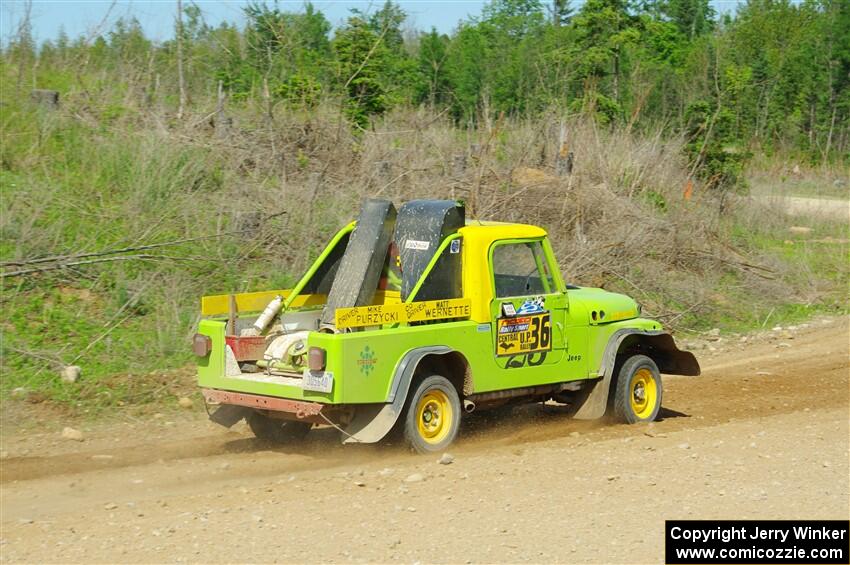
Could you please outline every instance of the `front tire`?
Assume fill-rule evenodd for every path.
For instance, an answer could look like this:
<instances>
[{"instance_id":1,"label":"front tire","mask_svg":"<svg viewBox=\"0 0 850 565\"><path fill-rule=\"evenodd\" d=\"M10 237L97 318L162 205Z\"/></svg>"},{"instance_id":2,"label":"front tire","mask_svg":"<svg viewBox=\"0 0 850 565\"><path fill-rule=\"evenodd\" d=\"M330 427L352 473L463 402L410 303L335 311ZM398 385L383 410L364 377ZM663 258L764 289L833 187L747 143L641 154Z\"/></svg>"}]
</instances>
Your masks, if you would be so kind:
<instances>
[{"instance_id":1,"label":"front tire","mask_svg":"<svg viewBox=\"0 0 850 565\"><path fill-rule=\"evenodd\" d=\"M252 412L246 419L248 424L255 436L259 439L281 444L287 444L296 443L303 440L313 425L309 423L271 418L258 412Z\"/></svg>"},{"instance_id":2,"label":"front tire","mask_svg":"<svg viewBox=\"0 0 850 565\"><path fill-rule=\"evenodd\" d=\"M444 450L455 440L459 429L461 413L461 403L455 387L443 376L433 375L422 380L418 385L409 402L404 419L404 439L411 449L420 453L430 453Z\"/></svg>"},{"instance_id":3,"label":"front tire","mask_svg":"<svg viewBox=\"0 0 850 565\"><path fill-rule=\"evenodd\" d=\"M616 387L613 402L613 414L618 421L631 424L642 422L649 422L655 420L661 407L662 397L662 384L660 374L656 364L651 358L643 355L634 355L626 360L622 365L617 375Z\"/></svg>"}]
</instances>

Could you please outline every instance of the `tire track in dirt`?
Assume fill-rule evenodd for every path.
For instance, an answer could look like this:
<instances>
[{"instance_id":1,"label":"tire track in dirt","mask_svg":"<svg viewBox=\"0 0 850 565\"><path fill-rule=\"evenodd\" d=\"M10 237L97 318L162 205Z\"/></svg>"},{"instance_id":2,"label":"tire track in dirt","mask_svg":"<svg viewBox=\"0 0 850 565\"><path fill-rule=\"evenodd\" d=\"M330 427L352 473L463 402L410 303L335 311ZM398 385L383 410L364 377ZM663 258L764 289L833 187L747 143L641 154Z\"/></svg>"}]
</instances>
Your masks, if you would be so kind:
<instances>
[{"instance_id":1,"label":"tire track in dirt","mask_svg":"<svg viewBox=\"0 0 850 565\"><path fill-rule=\"evenodd\" d=\"M793 412L826 410L848 404L850 385L850 329L847 318L840 318L829 326L801 332L789 348L769 342L754 343L741 352L731 352L722 359L705 366L701 377L665 377L663 419L667 430L713 426L727 422ZM115 447L64 454L7 458L0 464L0 483L48 478L55 476L110 470L234 454L252 454L271 451L277 455L274 466L256 465L251 473L259 475L303 470L320 466L324 468L351 466L379 458L388 462L410 457L402 448L389 442L377 445L342 446L334 429L315 430L304 445L283 449L230 430L188 439L142 444L119 444ZM459 440L452 450L456 453L473 453L496 448L563 438L574 432L586 435L592 430L591 441L601 441L626 434L642 433L639 427L571 420L562 408L537 404L519 407L511 411L474 414L467 418Z\"/></svg>"}]
</instances>

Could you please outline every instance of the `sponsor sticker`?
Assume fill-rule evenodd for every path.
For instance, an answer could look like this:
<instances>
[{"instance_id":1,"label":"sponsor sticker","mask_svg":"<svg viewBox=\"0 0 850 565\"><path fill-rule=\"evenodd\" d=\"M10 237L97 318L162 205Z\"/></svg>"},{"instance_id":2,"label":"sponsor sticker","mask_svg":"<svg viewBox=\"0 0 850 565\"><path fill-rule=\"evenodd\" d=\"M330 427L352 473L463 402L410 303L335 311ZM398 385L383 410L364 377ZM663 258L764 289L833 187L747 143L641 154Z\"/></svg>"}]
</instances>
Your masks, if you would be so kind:
<instances>
[{"instance_id":1,"label":"sponsor sticker","mask_svg":"<svg viewBox=\"0 0 850 565\"><path fill-rule=\"evenodd\" d=\"M374 350L373 350L367 345L360 353L360 357L357 361L357 364L361 373L362 374L368 377L373 370L377 360Z\"/></svg>"},{"instance_id":2,"label":"sponsor sticker","mask_svg":"<svg viewBox=\"0 0 850 565\"><path fill-rule=\"evenodd\" d=\"M529 327L531 318L512 318L512 319L503 321L499 326L499 335L504 334L522 332L527 331Z\"/></svg>"},{"instance_id":3,"label":"sponsor sticker","mask_svg":"<svg viewBox=\"0 0 850 565\"><path fill-rule=\"evenodd\" d=\"M430 246L430 242L418 240L414 240L408 239L405 243L405 248L415 250L428 250Z\"/></svg>"},{"instance_id":4,"label":"sponsor sticker","mask_svg":"<svg viewBox=\"0 0 850 565\"><path fill-rule=\"evenodd\" d=\"M450 253L452 254L456 254L460 252L461 247L461 243L460 239L456 239L451 241L450 246Z\"/></svg>"},{"instance_id":5,"label":"sponsor sticker","mask_svg":"<svg viewBox=\"0 0 850 565\"><path fill-rule=\"evenodd\" d=\"M517 355L547 351L551 351L551 329L549 312L511 318L501 318L497 320L496 352L497 356Z\"/></svg>"},{"instance_id":6,"label":"sponsor sticker","mask_svg":"<svg viewBox=\"0 0 850 565\"><path fill-rule=\"evenodd\" d=\"M517 313L520 315L544 312L545 308L545 299L542 295L537 297L526 299L520 307Z\"/></svg>"}]
</instances>

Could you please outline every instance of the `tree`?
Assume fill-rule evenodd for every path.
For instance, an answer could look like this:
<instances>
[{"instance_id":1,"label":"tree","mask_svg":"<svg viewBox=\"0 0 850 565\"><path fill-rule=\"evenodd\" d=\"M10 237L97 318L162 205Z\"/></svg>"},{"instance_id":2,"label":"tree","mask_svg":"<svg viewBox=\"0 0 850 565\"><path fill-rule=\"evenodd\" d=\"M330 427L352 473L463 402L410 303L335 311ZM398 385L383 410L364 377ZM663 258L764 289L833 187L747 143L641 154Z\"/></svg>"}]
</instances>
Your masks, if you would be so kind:
<instances>
[{"instance_id":1,"label":"tree","mask_svg":"<svg viewBox=\"0 0 850 565\"><path fill-rule=\"evenodd\" d=\"M815 37L823 40L822 56L826 62L825 86L821 91L821 100L827 111L821 128L826 137L822 147L822 158L825 160L829 158L836 140L850 138L850 3L837 0L822 0L818 2L807 2L805 6L812 4L824 16L818 21Z\"/></svg>"},{"instance_id":2,"label":"tree","mask_svg":"<svg viewBox=\"0 0 850 565\"><path fill-rule=\"evenodd\" d=\"M256 68L267 73L271 68L277 53L284 47L283 14L276 8L271 10L267 5L253 2L243 8L247 21L245 32L250 63Z\"/></svg>"},{"instance_id":3,"label":"tree","mask_svg":"<svg viewBox=\"0 0 850 565\"><path fill-rule=\"evenodd\" d=\"M627 46L638 42L640 38L639 19L630 13L632 7L630 0L588 0L582 7L579 13L573 20L573 25L578 31L577 47L583 57L576 57L582 64L583 74L589 78L601 79L610 76L612 97L615 103L621 104L621 80L622 60Z\"/></svg>"},{"instance_id":4,"label":"tree","mask_svg":"<svg viewBox=\"0 0 850 565\"><path fill-rule=\"evenodd\" d=\"M119 62L128 66L137 65L146 60L152 46L151 42L146 38L138 20L134 17L129 19L118 19L108 35L109 49Z\"/></svg>"},{"instance_id":5,"label":"tree","mask_svg":"<svg viewBox=\"0 0 850 565\"><path fill-rule=\"evenodd\" d=\"M450 40L447 36L439 34L433 27L429 33L420 35L418 59L418 70L420 78L417 89L416 96L417 103L428 102L431 106L448 101L451 88L446 68L447 53Z\"/></svg>"},{"instance_id":6,"label":"tree","mask_svg":"<svg viewBox=\"0 0 850 565\"><path fill-rule=\"evenodd\" d=\"M661 10L677 27L683 35L691 39L703 34L711 32L714 28L714 20L716 13L710 4L708 0L665 0L662 5Z\"/></svg>"},{"instance_id":7,"label":"tree","mask_svg":"<svg viewBox=\"0 0 850 565\"><path fill-rule=\"evenodd\" d=\"M243 8L247 22L241 36L231 27L224 26L215 32L209 34L216 51L224 51L223 56L214 63L218 70L217 75L226 87L238 96L247 94L260 85L271 95L284 98L292 97L303 100L304 96L313 97L322 84L332 80L332 54L328 36L331 26L321 11L316 10L311 2L306 2L303 12L287 12L254 2Z\"/></svg>"},{"instance_id":8,"label":"tree","mask_svg":"<svg viewBox=\"0 0 850 565\"><path fill-rule=\"evenodd\" d=\"M24 11L15 34L6 51L10 58L17 61L18 70L17 75L17 89L20 91L23 85L24 75L33 65L36 60L36 45L32 36L31 12L33 3L29 0L24 3Z\"/></svg>"},{"instance_id":9,"label":"tree","mask_svg":"<svg viewBox=\"0 0 850 565\"><path fill-rule=\"evenodd\" d=\"M361 129L367 129L371 116L383 114L389 107L387 92L383 77L387 73L389 52L381 36L375 33L369 23L357 16L349 17L347 24L337 32L332 45L338 61L339 69L339 76L346 99L345 108L346 115L355 126Z\"/></svg>"},{"instance_id":10,"label":"tree","mask_svg":"<svg viewBox=\"0 0 850 565\"><path fill-rule=\"evenodd\" d=\"M370 29L377 35L383 38L383 42L389 50L395 53L399 53L403 51L404 47L404 40L401 27L407 18L406 14L400 6L390 0L386 0L380 10L368 15L357 9L351 9L352 14L367 22Z\"/></svg>"},{"instance_id":11,"label":"tree","mask_svg":"<svg viewBox=\"0 0 850 565\"><path fill-rule=\"evenodd\" d=\"M482 9L482 21L501 33L513 38L520 38L536 31L543 25L545 18L542 3L538 0L493 0Z\"/></svg>"},{"instance_id":12,"label":"tree","mask_svg":"<svg viewBox=\"0 0 850 565\"><path fill-rule=\"evenodd\" d=\"M742 141L735 126L734 114L728 110L705 101L699 101L690 105L686 112L686 132L688 139L686 146L686 152L697 175L705 181L707 188L718 191L724 196L728 191L741 192L747 188L742 172L750 155L742 145Z\"/></svg>"},{"instance_id":13,"label":"tree","mask_svg":"<svg viewBox=\"0 0 850 565\"><path fill-rule=\"evenodd\" d=\"M480 29L474 25L462 25L449 46L446 67L446 71L452 90L452 113L456 120L467 122L475 118L480 98L486 87L485 82L485 60L488 56L486 40Z\"/></svg>"},{"instance_id":14,"label":"tree","mask_svg":"<svg viewBox=\"0 0 850 565\"><path fill-rule=\"evenodd\" d=\"M58 56L60 60L60 64L66 62L69 52L71 42L65 30L64 26L60 26L56 43L56 48Z\"/></svg>"},{"instance_id":15,"label":"tree","mask_svg":"<svg viewBox=\"0 0 850 565\"><path fill-rule=\"evenodd\" d=\"M185 107L187 103L187 97L183 65L183 44L184 38L182 4L181 0L177 0L176 34L177 54L178 84L179 84L179 103L177 117L178 121L183 118Z\"/></svg>"},{"instance_id":16,"label":"tree","mask_svg":"<svg viewBox=\"0 0 850 565\"><path fill-rule=\"evenodd\" d=\"M569 24L573 11L570 0L552 0L552 8L551 6L552 20L553 24L557 27Z\"/></svg>"}]
</instances>

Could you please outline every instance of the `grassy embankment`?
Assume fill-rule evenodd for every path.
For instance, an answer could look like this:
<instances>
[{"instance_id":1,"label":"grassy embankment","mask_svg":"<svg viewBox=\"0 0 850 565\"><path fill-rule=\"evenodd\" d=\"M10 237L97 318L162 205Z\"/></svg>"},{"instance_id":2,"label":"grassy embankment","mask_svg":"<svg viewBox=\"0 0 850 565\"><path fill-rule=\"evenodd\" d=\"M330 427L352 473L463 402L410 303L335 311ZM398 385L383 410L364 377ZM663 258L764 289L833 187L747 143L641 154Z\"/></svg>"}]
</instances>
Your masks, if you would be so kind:
<instances>
[{"instance_id":1,"label":"grassy embankment","mask_svg":"<svg viewBox=\"0 0 850 565\"><path fill-rule=\"evenodd\" d=\"M200 104L179 124L169 113L115 93L99 106L81 94L66 98L58 111L34 107L6 86L0 111L1 260L7 276L2 280L2 399L7 402L13 389L23 386L30 401L49 400L82 412L170 399L190 384L190 370L174 371L191 363L188 344L197 320L199 295L280 287L291 284L336 228L355 216L361 198L378 195L398 202L415 197L463 198L474 217L538 223L549 229L566 279L577 284L600 286L634 295L648 312L680 331L697 331L715 327L732 331L796 321L817 312L848 312L848 236L846 223L816 218L793 218L742 199L729 199L721 214L717 199L696 186L692 200L682 198L688 171L681 158L681 142L658 132L600 128L578 119L569 122L569 145L575 153L575 170L569 177L555 178L556 120L505 120L489 131L456 129L448 120L423 110L396 111L359 138L340 123L336 105L328 104L313 113L280 112L271 120L255 107L230 108L233 128L215 131L208 119L215 103ZM82 366L82 379L71 385L61 383L57 372L68 363ZM60 264L66 267L14 276L8 273ZM811 227L811 234L791 234L791 225ZM78 256L128 248L132 251L83 258ZM823 183L832 185L835 173L820 172ZM36 258L59 256L53 262L33 263Z\"/></svg>"}]
</instances>

